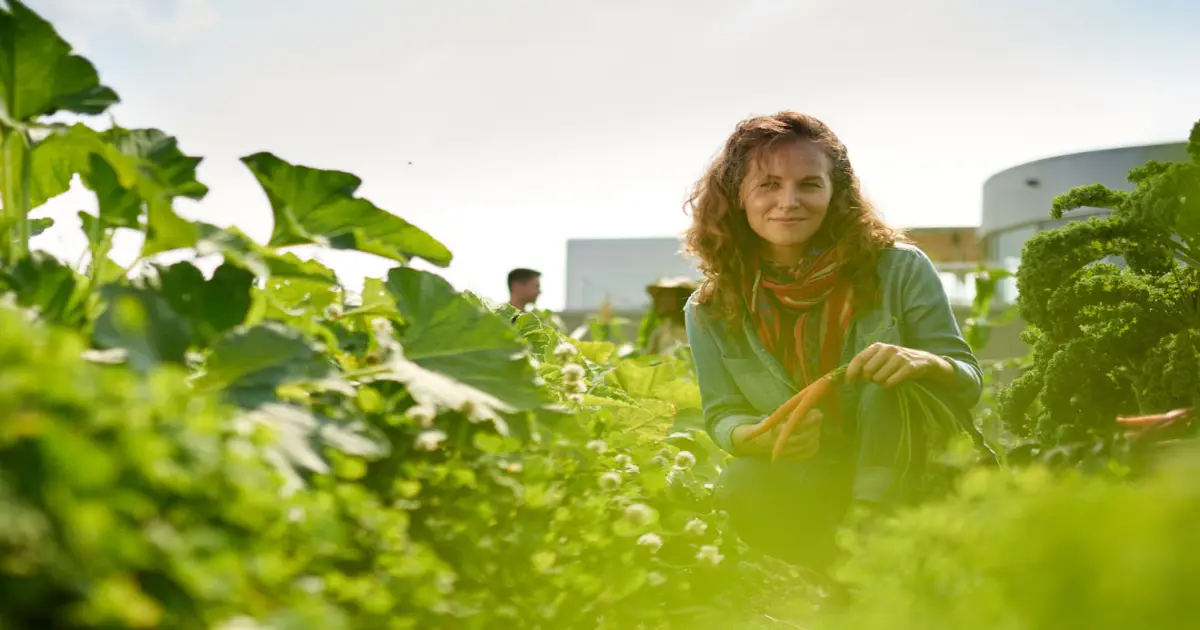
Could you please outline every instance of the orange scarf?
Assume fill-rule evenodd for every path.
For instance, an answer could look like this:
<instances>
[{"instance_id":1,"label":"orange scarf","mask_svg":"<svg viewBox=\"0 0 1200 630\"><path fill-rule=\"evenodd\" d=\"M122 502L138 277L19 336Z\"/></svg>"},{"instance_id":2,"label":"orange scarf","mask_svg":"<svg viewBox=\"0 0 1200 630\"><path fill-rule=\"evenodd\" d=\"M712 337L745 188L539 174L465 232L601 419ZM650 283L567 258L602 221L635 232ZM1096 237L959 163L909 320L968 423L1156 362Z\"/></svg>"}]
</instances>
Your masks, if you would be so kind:
<instances>
[{"instance_id":1,"label":"orange scarf","mask_svg":"<svg viewBox=\"0 0 1200 630\"><path fill-rule=\"evenodd\" d=\"M841 265L835 248L829 248L806 259L795 269L787 270L764 261L757 266L751 279L748 303L752 323L766 349L780 360L799 388L805 387L816 379L839 366L853 312L852 288L841 272Z\"/></svg>"}]
</instances>

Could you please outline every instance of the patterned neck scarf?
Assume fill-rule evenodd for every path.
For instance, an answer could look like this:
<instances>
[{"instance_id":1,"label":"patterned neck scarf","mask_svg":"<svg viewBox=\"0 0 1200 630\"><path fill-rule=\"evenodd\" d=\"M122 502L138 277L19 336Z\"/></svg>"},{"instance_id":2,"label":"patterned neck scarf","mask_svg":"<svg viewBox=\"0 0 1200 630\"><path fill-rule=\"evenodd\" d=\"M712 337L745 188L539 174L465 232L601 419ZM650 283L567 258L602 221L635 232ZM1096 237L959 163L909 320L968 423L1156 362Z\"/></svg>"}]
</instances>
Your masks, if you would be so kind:
<instances>
[{"instance_id":1,"label":"patterned neck scarf","mask_svg":"<svg viewBox=\"0 0 1200 630\"><path fill-rule=\"evenodd\" d=\"M786 269L765 261L758 264L750 283L750 294L747 299L751 319L765 348L778 358L799 387L803 388L824 374L838 367L852 316L852 288L841 274L836 249L831 247L821 251L815 251L795 268Z\"/></svg>"}]
</instances>

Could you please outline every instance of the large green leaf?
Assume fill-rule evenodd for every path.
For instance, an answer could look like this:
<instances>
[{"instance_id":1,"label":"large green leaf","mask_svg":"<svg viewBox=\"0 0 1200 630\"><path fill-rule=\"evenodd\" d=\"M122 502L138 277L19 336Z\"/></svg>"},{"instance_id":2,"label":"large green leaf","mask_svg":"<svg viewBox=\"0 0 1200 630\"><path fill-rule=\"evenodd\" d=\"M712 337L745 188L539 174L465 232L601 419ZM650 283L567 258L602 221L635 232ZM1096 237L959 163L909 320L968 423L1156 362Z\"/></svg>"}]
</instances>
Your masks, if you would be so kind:
<instances>
[{"instance_id":1,"label":"large green leaf","mask_svg":"<svg viewBox=\"0 0 1200 630\"><path fill-rule=\"evenodd\" d=\"M394 317L399 315L394 300L383 281L377 278L366 278L358 303L344 313L344 317L361 317L365 318L384 317Z\"/></svg>"},{"instance_id":2,"label":"large green leaf","mask_svg":"<svg viewBox=\"0 0 1200 630\"><path fill-rule=\"evenodd\" d=\"M276 439L267 449L266 455L294 487L304 485L298 467L320 474L329 474L332 468L320 453L323 448L331 448L346 454L369 459L385 458L390 452L390 445L380 431L361 421L338 421L299 406L273 402L269 402L244 413L238 419L269 427Z\"/></svg>"},{"instance_id":3,"label":"large green leaf","mask_svg":"<svg viewBox=\"0 0 1200 630\"><path fill-rule=\"evenodd\" d=\"M135 167L139 184L145 187L152 185L153 190L169 198L181 197L196 200L204 198L208 192L208 187L196 179L196 171L203 158L185 155L179 148L177 139L158 129L127 129L115 126L103 133L104 138L121 155L131 160L127 164Z\"/></svg>"},{"instance_id":4,"label":"large green leaf","mask_svg":"<svg viewBox=\"0 0 1200 630\"><path fill-rule=\"evenodd\" d=\"M417 256L439 266L448 266L452 256L444 245L419 228L363 199L353 196L362 183L358 177L350 173L293 165L269 153L258 153L241 159L254 174L265 192L272 207L275 223L269 246L276 247L306 244L317 244L325 247L363 251L401 262Z\"/></svg>"},{"instance_id":5,"label":"large green leaf","mask_svg":"<svg viewBox=\"0 0 1200 630\"><path fill-rule=\"evenodd\" d=\"M252 327L233 330L215 342L207 359L204 372L198 379L198 385L205 389L225 389L232 399L244 406L256 407L273 398L277 386L293 382L324 378L331 373L333 365L297 331L275 322L267 322Z\"/></svg>"},{"instance_id":6,"label":"large green leaf","mask_svg":"<svg viewBox=\"0 0 1200 630\"><path fill-rule=\"evenodd\" d=\"M104 193L89 181L96 180L106 191L116 187L128 190L145 204L146 213L145 222L140 221L141 207L138 203L139 224L144 223L147 235L142 254L147 256L169 250L194 247L202 234L198 225L181 218L173 211L173 200L178 197L197 200L205 197L208 188L194 178L201 159L183 154L174 138L157 129L125 129L117 126L101 133L81 124L64 129L60 129L34 146L32 154L31 207L37 207L49 199L67 191L74 175L79 174L99 197ZM98 164L106 164L113 172L98 175L94 173Z\"/></svg>"},{"instance_id":7,"label":"large green leaf","mask_svg":"<svg viewBox=\"0 0 1200 630\"><path fill-rule=\"evenodd\" d=\"M72 47L59 36L52 26L18 0L8 0L9 10L0 9L0 117L17 122L29 122L38 117L64 111L78 114L93 115L102 113L119 100L114 91L100 84L98 75L93 65L82 57L71 54Z\"/></svg>"},{"instance_id":8,"label":"large green leaf","mask_svg":"<svg viewBox=\"0 0 1200 630\"><path fill-rule=\"evenodd\" d=\"M700 408L700 395L698 387L694 382L680 378L675 368L669 363L661 362L650 365L627 359L618 362L615 368L606 374L605 379L609 386L622 390L635 399L646 400L660 400L668 402L678 408Z\"/></svg>"},{"instance_id":9,"label":"large green leaf","mask_svg":"<svg viewBox=\"0 0 1200 630\"><path fill-rule=\"evenodd\" d=\"M86 186L94 192L97 198L98 214L94 221L85 220L85 231L90 242L97 242L103 231L113 227L137 228L142 206L142 199L135 191L121 185L117 173L103 157L94 153L89 155L90 168L82 178Z\"/></svg>"},{"instance_id":10,"label":"large green leaf","mask_svg":"<svg viewBox=\"0 0 1200 630\"><path fill-rule=\"evenodd\" d=\"M37 218L28 220L30 226L29 230L31 236L36 236L43 233L55 224L54 220L50 218Z\"/></svg>"},{"instance_id":11,"label":"large green leaf","mask_svg":"<svg viewBox=\"0 0 1200 630\"><path fill-rule=\"evenodd\" d=\"M304 261L290 253L283 254L272 250L259 244L236 228L221 228L198 221L194 225L198 237L195 245L198 255L222 254L226 261L242 267L261 277L307 278L332 284L337 282L333 272L316 261Z\"/></svg>"},{"instance_id":12,"label":"large green leaf","mask_svg":"<svg viewBox=\"0 0 1200 630\"><path fill-rule=\"evenodd\" d=\"M7 292L14 296L18 304L36 311L44 319L77 329L87 321L88 305L86 281L67 265L44 252L34 251L30 256L22 259L13 267L6 269L0 268L0 292Z\"/></svg>"},{"instance_id":13,"label":"large green leaf","mask_svg":"<svg viewBox=\"0 0 1200 630\"><path fill-rule=\"evenodd\" d=\"M34 145L31 154L30 207L37 208L50 199L67 192L75 175L85 173L90 166L90 155L102 146L103 140L101 134L81 123L65 129L58 129Z\"/></svg>"},{"instance_id":14,"label":"large green leaf","mask_svg":"<svg viewBox=\"0 0 1200 630\"><path fill-rule=\"evenodd\" d=\"M496 396L442 373L424 367L418 363L410 360L401 353L396 353L387 360L384 370L371 373L365 381L395 381L405 385L409 394L417 403L437 408L453 409L462 412L470 421L477 422L487 421L493 423L498 432L506 435L510 429L502 414L515 412L514 408Z\"/></svg>"},{"instance_id":15,"label":"large green leaf","mask_svg":"<svg viewBox=\"0 0 1200 630\"><path fill-rule=\"evenodd\" d=\"M126 363L137 371L145 372L162 363L183 364L191 336L191 330L186 320L172 310L169 304L161 295L150 289L118 285L108 285L101 288L101 296L108 307L96 322L92 341L98 349L122 349L126 351Z\"/></svg>"},{"instance_id":16,"label":"large green leaf","mask_svg":"<svg viewBox=\"0 0 1200 630\"><path fill-rule=\"evenodd\" d=\"M201 271L190 262L184 261L168 267L159 268L158 281L159 289L174 311L186 318L191 325L194 336L193 342L203 346L209 344L219 335L243 323L250 308L252 287L255 275L241 267L226 263L217 268L210 279L206 279Z\"/></svg>"},{"instance_id":17,"label":"large green leaf","mask_svg":"<svg viewBox=\"0 0 1200 630\"><path fill-rule=\"evenodd\" d=\"M425 368L456 380L489 394L518 410L535 408L545 402L542 392L533 382L534 370L524 354L527 348L517 339L515 329L494 313L482 310L458 293L439 275L405 267L393 268L387 277L387 286L406 325L399 340L406 358Z\"/></svg>"}]
</instances>

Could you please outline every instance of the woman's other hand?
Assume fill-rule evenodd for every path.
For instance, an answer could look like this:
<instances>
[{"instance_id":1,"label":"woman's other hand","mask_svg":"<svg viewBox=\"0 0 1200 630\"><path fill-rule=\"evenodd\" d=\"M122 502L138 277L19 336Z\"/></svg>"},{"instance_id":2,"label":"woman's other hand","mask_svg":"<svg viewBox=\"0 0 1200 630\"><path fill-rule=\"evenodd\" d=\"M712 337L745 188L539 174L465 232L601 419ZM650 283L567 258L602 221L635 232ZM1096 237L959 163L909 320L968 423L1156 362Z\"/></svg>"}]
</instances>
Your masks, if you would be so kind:
<instances>
[{"instance_id":1,"label":"woman's other hand","mask_svg":"<svg viewBox=\"0 0 1200 630\"><path fill-rule=\"evenodd\" d=\"M955 376L956 369L947 359L925 351L884 343L874 343L855 356L848 365L844 378L847 383L863 382L880 384L886 387L891 387L912 379L929 379L944 382L952 382Z\"/></svg>"},{"instance_id":2,"label":"woman's other hand","mask_svg":"<svg viewBox=\"0 0 1200 630\"><path fill-rule=\"evenodd\" d=\"M789 437L781 458L793 460L802 460L812 458L819 451L820 433L823 416L820 410L813 409L806 414ZM759 424L743 425L735 428L731 437L736 453L748 455L763 455L770 454L785 423L780 423L768 431L751 439L747 437Z\"/></svg>"}]
</instances>

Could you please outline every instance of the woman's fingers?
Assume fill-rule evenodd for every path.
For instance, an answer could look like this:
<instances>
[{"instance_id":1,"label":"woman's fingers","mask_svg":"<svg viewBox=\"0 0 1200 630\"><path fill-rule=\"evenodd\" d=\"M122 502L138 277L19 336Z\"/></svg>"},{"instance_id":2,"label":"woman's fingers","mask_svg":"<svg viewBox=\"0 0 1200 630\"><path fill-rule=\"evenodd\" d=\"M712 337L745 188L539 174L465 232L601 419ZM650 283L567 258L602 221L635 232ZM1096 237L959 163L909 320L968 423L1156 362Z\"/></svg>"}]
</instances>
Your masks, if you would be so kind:
<instances>
[{"instance_id":1,"label":"woman's fingers","mask_svg":"<svg viewBox=\"0 0 1200 630\"><path fill-rule=\"evenodd\" d=\"M847 367L844 377L845 381L850 383L863 376L863 370L864 364L872 358L879 350L878 344L872 344L852 358Z\"/></svg>"},{"instance_id":2,"label":"woman's fingers","mask_svg":"<svg viewBox=\"0 0 1200 630\"><path fill-rule=\"evenodd\" d=\"M883 384L886 387L893 387L909 379L916 373L916 369L911 363L905 362L901 367L887 377Z\"/></svg>"},{"instance_id":3,"label":"woman's fingers","mask_svg":"<svg viewBox=\"0 0 1200 630\"><path fill-rule=\"evenodd\" d=\"M880 349L874 353L864 364L862 368L862 380L866 382L875 382L877 379L877 375L896 355L892 347L881 345Z\"/></svg>"},{"instance_id":4,"label":"woman's fingers","mask_svg":"<svg viewBox=\"0 0 1200 630\"><path fill-rule=\"evenodd\" d=\"M899 354L892 354L872 375L872 381L876 383L883 383L908 364L905 357Z\"/></svg>"},{"instance_id":5,"label":"woman's fingers","mask_svg":"<svg viewBox=\"0 0 1200 630\"><path fill-rule=\"evenodd\" d=\"M800 421L793 434L788 438L787 443L783 451L783 456L789 459L805 459L815 455L819 448L820 428L823 416L819 410L812 410Z\"/></svg>"}]
</instances>

